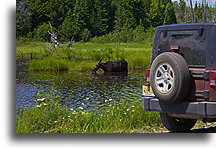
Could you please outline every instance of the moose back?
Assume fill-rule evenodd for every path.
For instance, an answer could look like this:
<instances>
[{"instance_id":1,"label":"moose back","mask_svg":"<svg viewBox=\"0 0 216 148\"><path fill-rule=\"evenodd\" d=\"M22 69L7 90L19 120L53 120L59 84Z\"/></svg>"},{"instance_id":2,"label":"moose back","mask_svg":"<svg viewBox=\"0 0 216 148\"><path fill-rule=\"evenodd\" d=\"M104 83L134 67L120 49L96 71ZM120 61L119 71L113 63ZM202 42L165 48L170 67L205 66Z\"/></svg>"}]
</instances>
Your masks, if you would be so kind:
<instances>
[{"instance_id":1,"label":"moose back","mask_svg":"<svg viewBox=\"0 0 216 148\"><path fill-rule=\"evenodd\" d=\"M95 72L99 69L101 69L105 72L128 72L128 65L127 61L123 60L113 61L107 61L106 63L102 63L100 59L99 61L95 67L93 68L92 72L97 73Z\"/></svg>"}]
</instances>

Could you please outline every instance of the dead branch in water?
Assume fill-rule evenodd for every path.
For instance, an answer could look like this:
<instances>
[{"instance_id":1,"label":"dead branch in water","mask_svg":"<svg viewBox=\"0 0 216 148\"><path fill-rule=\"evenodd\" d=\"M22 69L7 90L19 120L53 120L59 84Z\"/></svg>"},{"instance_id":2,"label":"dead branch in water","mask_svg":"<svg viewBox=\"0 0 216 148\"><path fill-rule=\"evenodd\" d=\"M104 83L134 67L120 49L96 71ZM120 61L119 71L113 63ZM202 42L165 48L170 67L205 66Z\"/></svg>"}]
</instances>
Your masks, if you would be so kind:
<instances>
[{"instance_id":1,"label":"dead branch in water","mask_svg":"<svg viewBox=\"0 0 216 148\"><path fill-rule=\"evenodd\" d=\"M54 33L53 28L50 22L49 23L51 29L51 33L49 30L48 32L51 36L51 41L52 45L50 45L49 49L52 50L53 50L53 46L54 48L54 49L58 50L60 47L61 49L61 47L58 41L57 37L58 36Z\"/></svg>"},{"instance_id":2,"label":"dead branch in water","mask_svg":"<svg viewBox=\"0 0 216 148\"><path fill-rule=\"evenodd\" d=\"M58 50L60 48L64 47L63 44L61 47L60 45L59 41L58 43L57 35L54 33L53 28L50 22L49 23L51 29L51 33L50 31L47 32L51 35L50 39L51 41L51 45L47 48L52 51L53 49ZM67 48L71 48L72 45L75 45L73 44L74 42L74 37L72 37L70 43L66 46Z\"/></svg>"}]
</instances>

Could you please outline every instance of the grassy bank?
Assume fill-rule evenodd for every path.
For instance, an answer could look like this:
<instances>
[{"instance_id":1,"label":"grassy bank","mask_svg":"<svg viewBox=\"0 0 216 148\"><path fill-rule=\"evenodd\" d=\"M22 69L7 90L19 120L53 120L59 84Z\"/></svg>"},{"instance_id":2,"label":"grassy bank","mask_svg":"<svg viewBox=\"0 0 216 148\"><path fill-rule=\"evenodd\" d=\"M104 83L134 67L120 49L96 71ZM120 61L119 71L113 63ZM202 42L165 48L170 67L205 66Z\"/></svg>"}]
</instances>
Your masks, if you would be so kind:
<instances>
[{"instance_id":1,"label":"grassy bank","mask_svg":"<svg viewBox=\"0 0 216 148\"><path fill-rule=\"evenodd\" d=\"M96 106L94 110L88 112L86 110L89 99L87 98L85 99L85 103L82 103L82 106L71 108L68 107L59 103L60 97L53 95L54 94L49 95L41 93L38 93L35 99L35 106L29 108L24 112L20 111L16 119L16 132L19 133L130 133L151 132L155 132L155 130L162 130L162 125L161 125L158 113L152 112L147 112L143 111L142 105L142 101L138 98L132 101L123 99L116 98L110 99L105 101L106 106L102 108Z\"/></svg>"},{"instance_id":2,"label":"grassy bank","mask_svg":"<svg viewBox=\"0 0 216 148\"><path fill-rule=\"evenodd\" d=\"M88 98L82 100L81 106L77 107L70 108L69 106L60 104L60 97L56 95L56 91L51 91L49 95L43 92L36 95L35 100L35 105L29 107L25 110L20 110L17 115L16 120L16 133L156 133L167 132L167 128L166 130L161 123L158 112L148 112L143 110L142 105L143 101L138 98L133 100L128 99L123 99L119 96L117 96L112 99L104 100L105 106L101 107L96 105L92 111L88 111L88 102L92 101ZM213 123L204 123L199 120L193 129L205 128L209 127L213 127L216 125Z\"/></svg>"},{"instance_id":3,"label":"grassy bank","mask_svg":"<svg viewBox=\"0 0 216 148\"><path fill-rule=\"evenodd\" d=\"M49 70L47 71L56 70L66 70L70 71L77 70L86 71L90 71L92 67L96 64L99 59L103 59L102 63L109 60L113 61L121 59L124 59L128 61L129 67L131 69L141 68L145 68L149 66L149 62L151 54L151 45L142 43L112 43L106 44L90 43L75 43L71 49L63 47L56 51L51 51L45 46L48 46L48 43L38 42L31 42L23 43L17 42L16 56L20 58L30 58L34 59L31 61L30 68L32 70Z\"/></svg>"}]
</instances>

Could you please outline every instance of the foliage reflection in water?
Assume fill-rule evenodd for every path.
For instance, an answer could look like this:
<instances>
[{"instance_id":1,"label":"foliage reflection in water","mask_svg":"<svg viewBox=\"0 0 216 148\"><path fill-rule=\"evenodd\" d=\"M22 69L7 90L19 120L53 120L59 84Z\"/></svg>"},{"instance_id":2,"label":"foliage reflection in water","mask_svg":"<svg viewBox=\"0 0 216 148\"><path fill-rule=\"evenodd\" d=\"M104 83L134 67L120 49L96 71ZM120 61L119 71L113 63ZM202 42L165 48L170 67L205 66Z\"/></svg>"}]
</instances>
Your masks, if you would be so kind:
<instances>
[{"instance_id":1,"label":"foliage reflection in water","mask_svg":"<svg viewBox=\"0 0 216 148\"><path fill-rule=\"evenodd\" d=\"M34 97L36 93L40 94L44 93L49 94L53 87L56 91L56 95L60 96L60 100L62 104L66 104L72 108L82 108L86 111L89 111L106 106L106 102L115 99L121 98L130 100L139 99L141 98L141 86L144 82L144 71L131 71L127 74L112 73L106 74L98 73L100 74L93 74L90 72L36 72L28 71L28 65L26 61L17 61L16 68L16 107L23 109L31 105L36 105L34 101Z\"/></svg>"}]
</instances>

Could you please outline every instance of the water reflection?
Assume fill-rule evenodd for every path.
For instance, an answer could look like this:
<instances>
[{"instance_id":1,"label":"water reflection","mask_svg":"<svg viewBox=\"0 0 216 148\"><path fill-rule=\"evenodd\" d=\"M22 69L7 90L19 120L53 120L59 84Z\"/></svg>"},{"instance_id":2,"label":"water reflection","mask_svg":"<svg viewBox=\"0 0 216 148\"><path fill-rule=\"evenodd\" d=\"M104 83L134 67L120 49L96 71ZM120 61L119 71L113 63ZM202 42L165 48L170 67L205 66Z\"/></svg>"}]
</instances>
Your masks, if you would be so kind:
<instances>
[{"instance_id":1,"label":"water reflection","mask_svg":"<svg viewBox=\"0 0 216 148\"><path fill-rule=\"evenodd\" d=\"M126 72L110 72L106 73L102 73L98 74L96 73L92 73L92 78L96 80L97 79L101 80L105 79L105 80L113 82L114 80L115 82L122 81L127 81L128 73Z\"/></svg>"},{"instance_id":2,"label":"water reflection","mask_svg":"<svg viewBox=\"0 0 216 148\"><path fill-rule=\"evenodd\" d=\"M115 98L115 99L120 97L126 99L140 99L141 95L141 86L144 82L144 72L140 71L131 71L128 73L108 73L104 74L102 73L96 74L81 72L36 72L28 71L28 65L26 61L17 61L16 66L16 106L23 108L30 105L34 104L34 96L36 91L44 91L48 93L53 86L56 89L58 94L61 98L61 102L66 104L72 107L79 106L84 103L86 105L90 108L94 108L96 105L100 107L104 105L104 101Z\"/></svg>"}]
</instances>

